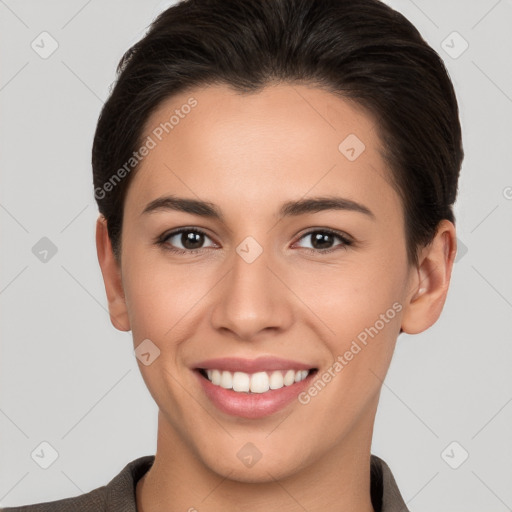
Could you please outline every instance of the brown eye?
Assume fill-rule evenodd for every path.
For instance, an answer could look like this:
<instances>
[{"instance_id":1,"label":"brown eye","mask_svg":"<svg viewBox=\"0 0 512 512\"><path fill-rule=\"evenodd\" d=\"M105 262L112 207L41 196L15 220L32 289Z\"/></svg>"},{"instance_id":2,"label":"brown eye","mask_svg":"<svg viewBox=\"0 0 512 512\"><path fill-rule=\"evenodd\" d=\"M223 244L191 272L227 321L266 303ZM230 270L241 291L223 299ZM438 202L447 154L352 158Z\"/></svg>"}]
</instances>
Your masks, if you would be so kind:
<instances>
[{"instance_id":1,"label":"brown eye","mask_svg":"<svg viewBox=\"0 0 512 512\"><path fill-rule=\"evenodd\" d=\"M204 247L205 239L211 239L203 231L196 229L188 228L184 228L165 235L157 242L162 245L167 249L179 253L195 253L207 247L215 247L215 244Z\"/></svg>"},{"instance_id":2,"label":"brown eye","mask_svg":"<svg viewBox=\"0 0 512 512\"><path fill-rule=\"evenodd\" d=\"M303 247L308 250L319 253L328 253L338 249L335 247L345 248L353 243L349 239L336 231L323 229L319 229L310 231L302 236L299 240L310 239L311 247ZM341 244L333 246L337 240L341 241Z\"/></svg>"}]
</instances>

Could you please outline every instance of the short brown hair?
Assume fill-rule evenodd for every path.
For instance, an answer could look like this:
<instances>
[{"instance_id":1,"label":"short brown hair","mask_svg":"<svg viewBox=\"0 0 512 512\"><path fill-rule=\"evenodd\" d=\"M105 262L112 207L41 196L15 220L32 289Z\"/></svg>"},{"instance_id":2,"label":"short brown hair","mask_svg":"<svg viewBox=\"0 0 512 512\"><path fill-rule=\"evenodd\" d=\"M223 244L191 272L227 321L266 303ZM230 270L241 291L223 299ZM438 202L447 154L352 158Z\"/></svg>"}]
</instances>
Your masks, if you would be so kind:
<instances>
[{"instance_id":1,"label":"short brown hair","mask_svg":"<svg viewBox=\"0 0 512 512\"><path fill-rule=\"evenodd\" d=\"M417 265L417 249L431 242L439 222L445 218L455 223L452 207L456 198L463 153L457 100L450 78L441 58L425 41L416 29L404 16L378 0L186 0L170 7L155 19L146 35L123 55L117 69L117 80L100 114L92 148L93 181L99 210L107 220L108 232L116 258L120 261L124 198L136 168L114 186L104 187L115 172L129 160L141 142L141 132L148 118L164 100L187 89L208 84L225 84L242 93L258 92L267 84L279 82L312 84L345 98L355 100L375 117L394 185L403 203L408 260Z\"/></svg>"}]
</instances>

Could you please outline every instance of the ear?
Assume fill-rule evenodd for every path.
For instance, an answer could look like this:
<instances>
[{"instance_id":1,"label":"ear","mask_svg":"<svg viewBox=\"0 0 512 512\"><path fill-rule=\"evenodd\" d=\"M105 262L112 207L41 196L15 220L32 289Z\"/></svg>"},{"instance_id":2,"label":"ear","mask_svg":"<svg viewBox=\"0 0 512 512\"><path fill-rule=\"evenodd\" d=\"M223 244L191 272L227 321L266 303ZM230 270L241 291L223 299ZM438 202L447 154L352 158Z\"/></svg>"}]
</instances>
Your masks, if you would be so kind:
<instances>
[{"instance_id":1,"label":"ear","mask_svg":"<svg viewBox=\"0 0 512 512\"><path fill-rule=\"evenodd\" d=\"M98 260L101 268L107 297L110 316L111 321L115 328L122 331L130 331L130 325L123 287L120 266L114 256L110 240L107 229L107 222L104 216L100 214L96 224L96 243Z\"/></svg>"},{"instance_id":2,"label":"ear","mask_svg":"<svg viewBox=\"0 0 512 512\"><path fill-rule=\"evenodd\" d=\"M409 289L405 304L401 327L402 331L409 334L417 334L427 329L435 323L441 314L446 298L448 290L457 247L455 227L450 221L444 219L439 224L433 241L421 250L419 256L419 266L414 269L410 280Z\"/></svg>"}]
</instances>

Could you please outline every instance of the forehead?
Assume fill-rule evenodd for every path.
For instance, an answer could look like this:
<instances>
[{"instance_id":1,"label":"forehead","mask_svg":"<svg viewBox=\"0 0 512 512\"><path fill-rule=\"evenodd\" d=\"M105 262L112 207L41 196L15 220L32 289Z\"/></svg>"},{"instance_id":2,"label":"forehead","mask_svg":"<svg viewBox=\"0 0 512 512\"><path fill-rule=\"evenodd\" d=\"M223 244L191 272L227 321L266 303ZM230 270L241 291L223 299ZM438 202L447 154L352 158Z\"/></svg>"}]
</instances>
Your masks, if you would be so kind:
<instances>
[{"instance_id":1,"label":"forehead","mask_svg":"<svg viewBox=\"0 0 512 512\"><path fill-rule=\"evenodd\" d=\"M202 198L220 203L232 201L234 196L248 206L263 211L283 199L297 199L309 193L314 195L340 192L346 197L379 203L384 212L399 208L398 197L390 183L389 172L382 156L382 147L373 118L357 104L321 89L310 86L281 84L267 87L256 93L241 94L224 85L207 86L180 93L162 102L145 123L140 140L151 141L152 148L142 160L129 188L130 203L142 211L146 203L166 193Z\"/></svg>"}]
</instances>

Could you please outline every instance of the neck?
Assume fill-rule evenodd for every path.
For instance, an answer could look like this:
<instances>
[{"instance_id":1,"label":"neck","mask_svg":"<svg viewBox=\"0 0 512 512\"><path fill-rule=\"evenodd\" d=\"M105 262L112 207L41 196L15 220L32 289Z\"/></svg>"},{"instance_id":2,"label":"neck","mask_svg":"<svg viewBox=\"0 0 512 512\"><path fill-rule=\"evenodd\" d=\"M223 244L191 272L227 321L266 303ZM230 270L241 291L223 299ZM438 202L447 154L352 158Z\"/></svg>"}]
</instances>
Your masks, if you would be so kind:
<instances>
[{"instance_id":1,"label":"neck","mask_svg":"<svg viewBox=\"0 0 512 512\"><path fill-rule=\"evenodd\" d=\"M225 477L211 470L190 449L159 413L157 452L152 467L138 482L136 488L137 512L174 512L181 511L238 512L242 504L250 504L250 512L266 512L271 509L283 512L295 512L302 509L311 512L337 512L341 511L362 512L374 512L371 501L370 488L370 454L374 415L372 410L370 417L364 418L329 453L321 454L315 462L295 472L280 478L275 478L269 473L269 480L262 482L239 482L231 471Z\"/></svg>"}]
</instances>

